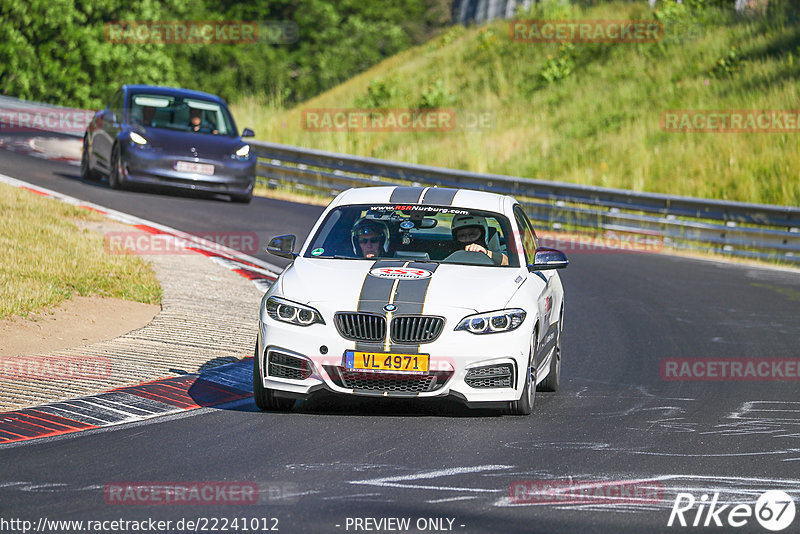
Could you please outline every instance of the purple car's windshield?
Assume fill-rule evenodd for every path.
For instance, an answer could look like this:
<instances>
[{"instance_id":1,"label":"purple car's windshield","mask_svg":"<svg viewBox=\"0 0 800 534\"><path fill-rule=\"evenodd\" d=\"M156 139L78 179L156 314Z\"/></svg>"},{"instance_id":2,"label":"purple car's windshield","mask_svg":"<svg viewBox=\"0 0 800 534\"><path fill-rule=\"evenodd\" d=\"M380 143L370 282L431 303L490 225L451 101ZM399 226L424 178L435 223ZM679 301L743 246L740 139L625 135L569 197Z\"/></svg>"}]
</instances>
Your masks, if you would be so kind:
<instances>
[{"instance_id":1,"label":"purple car's windshield","mask_svg":"<svg viewBox=\"0 0 800 534\"><path fill-rule=\"evenodd\" d=\"M164 95L138 93L130 96L129 117L129 122L134 125L138 125L150 128L158 128L192 133L228 136L236 135L227 109L219 103L203 99Z\"/></svg>"},{"instance_id":2,"label":"purple car's windshield","mask_svg":"<svg viewBox=\"0 0 800 534\"><path fill-rule=\"evenodd\" d=\"M412 261L427 261L471 265L520 266L512 228L507 218L497 213L444 206L414 205L347 205L332 210L318 229L304 255L309 258L370 259L388 258Z\"/></svg>"}]
</instances>

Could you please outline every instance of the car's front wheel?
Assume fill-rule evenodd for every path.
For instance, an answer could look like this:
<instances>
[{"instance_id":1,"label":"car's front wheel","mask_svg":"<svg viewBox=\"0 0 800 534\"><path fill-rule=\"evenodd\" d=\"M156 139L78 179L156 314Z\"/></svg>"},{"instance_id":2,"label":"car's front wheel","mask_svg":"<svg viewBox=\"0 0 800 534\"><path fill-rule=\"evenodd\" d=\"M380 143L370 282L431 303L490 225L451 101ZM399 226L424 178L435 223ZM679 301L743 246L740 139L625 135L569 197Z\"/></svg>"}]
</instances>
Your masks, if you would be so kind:
<instances>
[{"instance_id":1,"label":"car's front wheel","mask_svg":"<svg viewBox=\"0 0 800 534\"><path fill-rule=\"evenodd\" d=\"M118 144L115 144L112 152L110 170L108 177L110 189L124 189L125 185L123 165L120 148Z\"/></svg>"},{"instance_id":2,"label":"car's front wheel","mask_svg":"<svg viewBox=\"0 0 800 534\"><path fill-rule=\"evenodd\" d=\"M519 400L510 402L508 412L513 415L527 415L531 414L535 402L536 382L536 377L535 358L538 334L537 332L534 332L533 340L530 352L528 364L525 374L525 383L522 394Z\"/></svg>"},{"instance_id":3,"label":"car's front wheel","mask_svg":"<svg viewBox=\"0 0 800 534\"><path fill-rule=\"evenodd\" d=\"M273 390L264 387L262 381L262 372L260 366L260 358L258 352L258 343L256 343L254 354L253 381L253 393L255 403L260 410L265 411L288 411L294 406L294 399L279 398L275 397Z\"/></svg>"},{"instance_id":4,"label":"car's front wheel","mask_svg":"<svg viewBox=\"0 0 800 534\"><path fill-rule=\"evenodd\" d=\"M558 390L560 382L560 372L562 352L561 345L563 326L563 311L559 321L558 334L556 342L550 362L548 375L543 379L539 386L539 391L550 392L555 392Z\"/></svg>"},{"instance_id":5,"label":"car's front wheel","mask_svg":"<svg viewBox=\"0 0 800 534\"><path fill-rule=\"evenodd\" d=\"M253 195L252 190L249 194L235 195L230 196L232 202L239 203L247 204L251 202Z\"/></svg>"}]
</instances>

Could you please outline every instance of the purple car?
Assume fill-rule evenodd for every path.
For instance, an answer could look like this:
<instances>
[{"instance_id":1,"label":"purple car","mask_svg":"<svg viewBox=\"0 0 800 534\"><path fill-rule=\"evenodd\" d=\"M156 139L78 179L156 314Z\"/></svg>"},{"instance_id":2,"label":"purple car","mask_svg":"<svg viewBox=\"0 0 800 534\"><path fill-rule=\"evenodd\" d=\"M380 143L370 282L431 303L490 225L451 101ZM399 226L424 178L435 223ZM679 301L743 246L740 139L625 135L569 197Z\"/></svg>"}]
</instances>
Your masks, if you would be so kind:
<instances>
[{"instance_id":1,"label":"purple car","mask_svg":"<svg viewBox=\"0 0 800 534\"><path fill-rule=\"evenodd\" d=\"M122 189L129 185L166 186L188 190L229 195L232 201L248 203L252 198L255 179L256 158L250 147L242 138L254 136L254 132L246 127L240 134L225 102L215 95L186 89L143 85L124 85L113 96L107 108L96 113L85 133L81 166L82 178L94 181L105 175L112 189Z\"/></svg>"}]
</instances>

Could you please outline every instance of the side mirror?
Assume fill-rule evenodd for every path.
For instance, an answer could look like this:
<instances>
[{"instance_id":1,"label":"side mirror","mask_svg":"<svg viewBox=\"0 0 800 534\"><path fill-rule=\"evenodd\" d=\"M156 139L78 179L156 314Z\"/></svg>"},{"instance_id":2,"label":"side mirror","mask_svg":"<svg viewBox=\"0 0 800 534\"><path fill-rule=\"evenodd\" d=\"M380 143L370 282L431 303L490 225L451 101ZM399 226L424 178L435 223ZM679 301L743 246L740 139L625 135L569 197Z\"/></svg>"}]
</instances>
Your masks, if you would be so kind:
<instances>
[{"instance_id":1,"label":"side mirror","mask_svg":"<svg viewBox=\"0 0 800 534\"><path fill-rule=\"evenodd\" d=\"M269 242L267 248L267 252L277 256L289 259L295 259L298 254L293 252L296 242L296 235L280 235L272 238Z\"/></svg>"},{"instance_id":2,"label":"side mirror","mask_svg":"<svg viewBox=\"0 0 800 534\"><path fill-rule=\"evenodd\" d=\"M108 109L103 114L103 120L109 122L113 124L117 123L117 118L115 114L112 110Z\"/></svg>"},{"instance_id":3,"label":"side mirror","mask_svg":"<svg viewBox=\"0 0 800 534\"><path fill-rule=\"evenodd\" d=\"M248 128L244 128L241 134L242 139L243 138L248 137L254 137L255 135L254 131L252 129Z\"/></svg>"},{"instance_id":4,"label":"side mirror","mask_svg":"<svg viewBox=\"0 0 800 534\"><path fill-rule=\"evenodd\" d=\"M534 264L528 266L529 271L536 271L556 269L561 269L567 267L569 262L564 253L555 249L543 247L539 247L535 253Z\"/></svg>"}]
</instances>

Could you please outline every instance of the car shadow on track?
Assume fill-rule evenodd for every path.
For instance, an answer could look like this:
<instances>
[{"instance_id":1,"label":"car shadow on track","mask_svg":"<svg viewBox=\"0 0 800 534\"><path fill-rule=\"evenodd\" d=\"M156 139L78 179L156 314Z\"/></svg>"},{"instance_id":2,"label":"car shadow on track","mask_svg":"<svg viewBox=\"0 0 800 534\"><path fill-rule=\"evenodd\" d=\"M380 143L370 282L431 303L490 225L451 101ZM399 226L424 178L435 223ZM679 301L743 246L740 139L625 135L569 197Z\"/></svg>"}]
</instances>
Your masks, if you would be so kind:
<instances>
[{"instance_id":1,"label":"car shadow on track","mask_svg":"<svg viewBox=\"0 0 800 534\"><path fill-rule=\"evenodd\" d=\"M267 412L272 416L338 416L361 417L432 417L455 418L496 418L508 414L503 409L470 408L454 399L446 398L431 398L427 399L411 398L360 397L337 394L323 390L316 393L308 399L297 400L289 412ZM192 378L186 393L196 405L216 410L240 412L260 412L252 399L252 358L218 357L208 361L201 366L197 376L178 369L169 369L174 373ZM537 393L534 411L534 418L537 410L548 411L549 403L558 401L557 394Z\"/></svg>"},{"instance_id":2,"label":"car shadow on track","mask_svg":"<svg viewBox=\"0 0 800 534\"><path fill-rule=\"evenodd\" d=\"M141 186L137 184L130 184L119 194L134 193L141 193L150 195L165 196L215 201L229 202L230 198L223 194L195 191L171 188L166 186ZM111 190L107 178L103 178L96 180L87 180L81 177L79 173L71 173L57 172L55 175L101 189Z\"/></svg>"}]
</instances>

